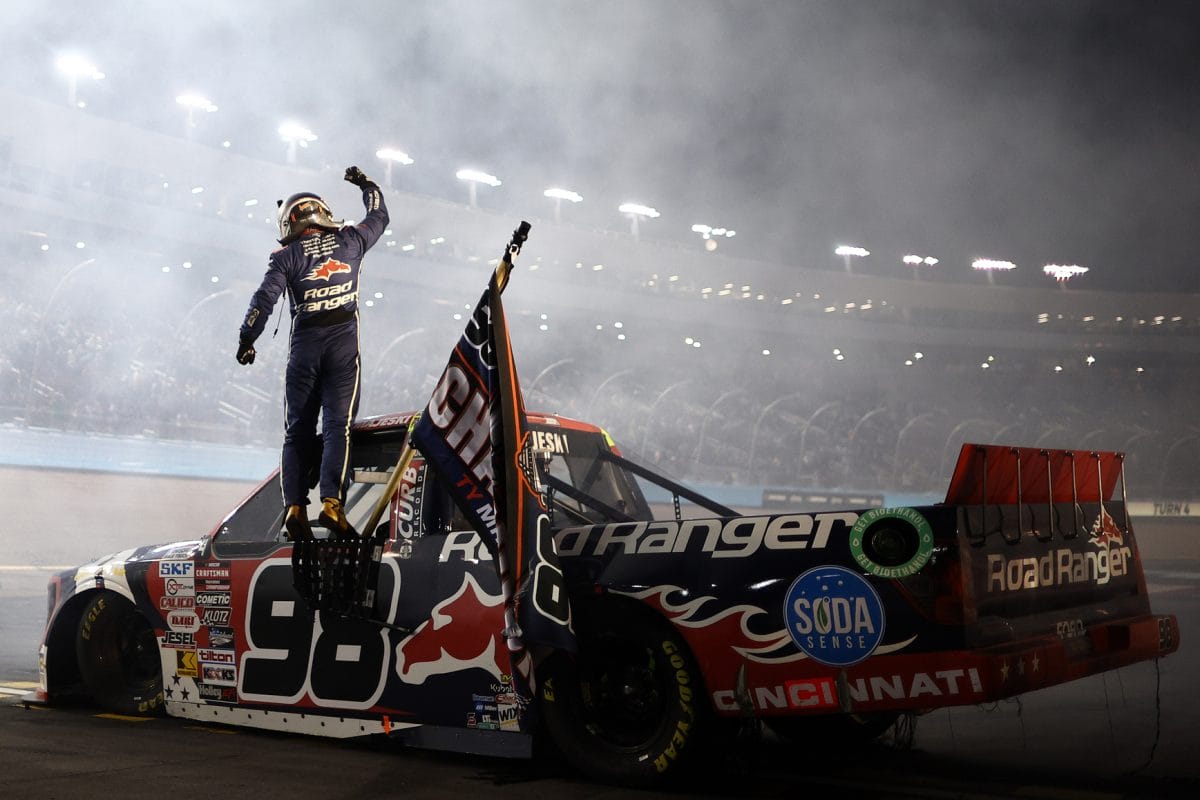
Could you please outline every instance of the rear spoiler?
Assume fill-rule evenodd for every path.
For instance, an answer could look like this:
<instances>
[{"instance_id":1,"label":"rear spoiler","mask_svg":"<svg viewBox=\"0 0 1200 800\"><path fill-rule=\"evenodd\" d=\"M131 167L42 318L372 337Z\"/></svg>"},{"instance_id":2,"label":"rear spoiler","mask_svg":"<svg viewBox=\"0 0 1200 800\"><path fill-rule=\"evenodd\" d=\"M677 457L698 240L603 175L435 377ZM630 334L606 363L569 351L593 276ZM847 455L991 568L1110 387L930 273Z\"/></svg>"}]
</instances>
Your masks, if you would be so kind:
<instances>
[{"instance_id":1,"label":"rear spoiler","mask_svg":"<svg viewBox=\"0 0 1200 800\"><path fill-rule=\"evenodd\" d=\"M1054 507L1056 503L1072 503L1073 519L1070 529L1056 531L1069 540L1085 530L1082 526L1082 503L1100 503L1102 514L1104 503L1110 501L1119 479L1121 489L1121 500L1125 501L1124 453L1108 451L1079 451L972 444L963 444L944 502L948 505L983 507L983 525L978 535L969 534L972 544L982 544L986 533L987 509L989 505L1018 505L1018 524L1015 536L1011 536L1003 525L1000 530L1008 543L1017 543L1025 532L1021 506L1043 502L1049 509L1049 525L1046 534L1034 530L1040 540L1047 541L1056 533ZM1125 529L1129 529L1128 508L1125 502Z\"/></svg>"}]
</instances>

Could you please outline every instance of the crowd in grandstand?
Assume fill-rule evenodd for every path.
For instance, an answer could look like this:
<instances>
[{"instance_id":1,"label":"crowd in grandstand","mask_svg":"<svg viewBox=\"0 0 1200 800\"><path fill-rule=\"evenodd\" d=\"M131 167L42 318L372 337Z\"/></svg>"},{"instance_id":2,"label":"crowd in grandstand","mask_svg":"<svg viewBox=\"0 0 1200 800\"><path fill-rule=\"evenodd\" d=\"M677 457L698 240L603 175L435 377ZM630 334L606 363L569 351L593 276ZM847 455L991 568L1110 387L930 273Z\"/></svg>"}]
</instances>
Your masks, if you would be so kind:
<instances>
[{"instance_id":1,"label":"crowd in grandstand","mask_svg":"<svg viewBox=\"0 0 1200 800\"><path fill-rule=\"evenodd\" d=\"M587 325L559 319L551 336L539 331L536 317L512 319L514 343L529 408L575 416L604 425L628 454L684 481L758 486L936 493L945 487L962 441L999 442L1029 446L1128 450L1133 487L1158 494L1187 493L1200 472L1197 429L1187 423L1188 378L1100 366L1070 378L1017 365L988 372L973 363L919 364L918 372L884 368L865 359L858 364L814 363L807 351L750 364L731 359L714 346L676 359L656 349L599 336ZM260 350L260 360L279 363L243 368L233 360L234 332L246 299L232 292L185 321L178 306L138 308L135 312L95 314L87 288L60 293L53 306L0 290L0 311L10 332L0 354L0 423L39 428L276 447L282 425L281 364L287 353L284 338ZM457 334L432 335L413 314L374 313L364 326L363 415L421 408L425 402ZM662 292L659 286L626 282L620 291ZM699 317L708 299L690 292ZM634 358L635 347L653 350L649 359ZM669 322L663 322L661 337L673 338ZM597 280L584 269L580 282Z\"/></svg>"}]
</instances>

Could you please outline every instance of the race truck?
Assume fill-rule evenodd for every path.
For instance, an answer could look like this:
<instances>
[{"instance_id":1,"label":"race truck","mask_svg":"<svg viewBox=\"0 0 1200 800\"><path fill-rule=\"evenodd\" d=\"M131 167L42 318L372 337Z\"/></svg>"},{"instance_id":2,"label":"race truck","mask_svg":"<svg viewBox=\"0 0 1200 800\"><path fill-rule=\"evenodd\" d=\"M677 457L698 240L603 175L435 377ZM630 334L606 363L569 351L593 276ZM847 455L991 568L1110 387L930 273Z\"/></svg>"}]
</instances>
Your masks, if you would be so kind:
<instances>
[{"instance_id":1,"label":"race truck","mask_svg":"<svg viewBox=\"0 0 1200 800\"><path fill-rule=\"evenodd\" d=\"M297 579L294 544L286 540L277 475L271 475L211 530L178 531L183 541L122 551L51 578L36 700L51 703L77 695L115 711L339 737L387 735L414 746L524 757L543 736L575 767L600 781L647 785L680 775L708 741L748 724L765 724L785 738L864 739L879 735L902 714L998 700L1173 653L1180 643L1175 617L1153 615L1124 495L1122 457L1119 453L964 445L943 503L924 506L738 513L624 457L602 428L565 417L530 413L527 421L578 647L538 654L529 702L516 691L500 582L492 557L419 451L397 472L412 414L378 417L355 423L346 511L354 527L379 541L362 614L312 603L312 587ZM671 499L657 519L646 495ZM377 504L387 511L365 532Z\"/></svg>"}]
</instances>

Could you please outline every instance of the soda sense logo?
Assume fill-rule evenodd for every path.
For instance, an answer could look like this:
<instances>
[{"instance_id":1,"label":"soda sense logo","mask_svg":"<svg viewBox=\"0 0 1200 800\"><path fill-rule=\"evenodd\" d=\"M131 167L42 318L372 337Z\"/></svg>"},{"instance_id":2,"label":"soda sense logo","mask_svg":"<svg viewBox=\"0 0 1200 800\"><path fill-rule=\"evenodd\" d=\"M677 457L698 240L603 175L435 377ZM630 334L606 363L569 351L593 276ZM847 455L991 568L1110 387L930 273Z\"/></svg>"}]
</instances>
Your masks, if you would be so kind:
<instances>
[{"instance_id":1,"label":"soda sense logo","mask_svg":"<svg viewBox=\"0 0 1200 800\"><path fill-rule=\"evenodd\" d=\"M860 575L841 567L825 566L808 570L794 581L785 596L784 619L789 633L799 649L817 662L831 666L846 667L863 661L874 652L882 640L885 624L885 616L882 601L872 586Z\"/></svg>"}]
</instances>

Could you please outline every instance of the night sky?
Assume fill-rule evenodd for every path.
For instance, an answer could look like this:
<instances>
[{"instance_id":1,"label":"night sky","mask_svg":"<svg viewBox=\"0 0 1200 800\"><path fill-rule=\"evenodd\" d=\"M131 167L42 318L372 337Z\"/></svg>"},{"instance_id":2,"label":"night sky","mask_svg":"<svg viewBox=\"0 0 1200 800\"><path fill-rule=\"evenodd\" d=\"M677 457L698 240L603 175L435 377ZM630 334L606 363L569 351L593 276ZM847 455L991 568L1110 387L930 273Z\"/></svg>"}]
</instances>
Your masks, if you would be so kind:
<instances>
[{"instance_id":1,"label":"night sky","mask_svg":"<svg viewBox=\"0 0 1200 800\"><path fill-rule=\"evenodd\" d=\"M78 87L87 112L182 136L185 117L173 97L186 90L202 92L220 107L193 130L195 140L275 162L286 155L275 129L285 119L299 119L321 137L299 155L301 167L357 163L382 171L372 153L384 144L406 150L417 162L395 174L395 188L464 202L466 191L453 172L469 165L498 175L504 185L479 191L479 205L533 217L550 213L542 189L555 184L582 193L585 202L565 210L565 222L627 231L616 205L629 200L656 206L663 216L641 226L645 237L694 242L693 222L735 228L739 236L721 245L728 255L838 270L835 244L856 243L873 251L861 272L906 277L900 257L909 252L941 258L940 270L965 274L973 257L1002 258L1019 264L1011 283L1044 286L1043 263L1076 263L1090 267L1079 288L1200 291L1196 232L1200 208L1200 2L1094 0L832 0L817 2L717 2L713 0L372 2L249 4L235 0L196 2L10 2L5 3L6 46L0 54L0 86L64 103L67 81L53 68L57 54L73 50L92 60L107 77Z\"/></svg>"}]
</instances>

